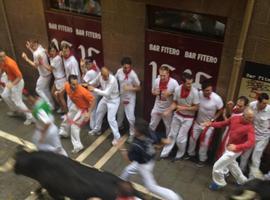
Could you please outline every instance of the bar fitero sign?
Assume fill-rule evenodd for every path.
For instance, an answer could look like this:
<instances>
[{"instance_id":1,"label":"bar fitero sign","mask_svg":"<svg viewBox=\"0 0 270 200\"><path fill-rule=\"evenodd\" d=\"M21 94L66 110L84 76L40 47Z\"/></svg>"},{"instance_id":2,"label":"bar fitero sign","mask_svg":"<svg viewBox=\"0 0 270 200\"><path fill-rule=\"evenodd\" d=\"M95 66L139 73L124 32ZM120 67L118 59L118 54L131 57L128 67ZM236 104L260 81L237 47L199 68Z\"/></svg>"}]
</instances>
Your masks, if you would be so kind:
<instances>
[{"instance_id":1,"label":"bar fitero sign","mask_svg":"<svg viewBox=\"0 0 270 200\"><path fill-rule=\"evenodd\" d=\"M209 39L205 39L194 36L189 36L180 34L176 34L151 30L147 30L145 40L145 80L145 92L144 99L147 99L144 104L145 117L148 118L150 112L154 104L154 98L151 91L154 81L158 75L158 70L160 66L165 65L169 67L171 71L171 76L177 79L180 85L181 74L185 71L191 71L194 77L194 86L199 89L201 88L201 81L212 78L214 87L217 82L220 63L222 54L223 42Z\"/></svg>"},{"instance_id":2,"label":"bar fitero sign","mask_svg":"<svg viewBox=\"0 0 270 200\"><path fill-rule=\"evenodd\" d=\"M52 11L45 11L45 14L47 22L47 28L49 40L54 42L60 46L64 42L69 44L72 48L75 55L77 59L83 58L87 56L92 56L99 66L103 66L104 61L103 60L102 36L101 31L101 24L100 20L96 20L89 18L63 13Z\"/></svg>"}]
</instances>

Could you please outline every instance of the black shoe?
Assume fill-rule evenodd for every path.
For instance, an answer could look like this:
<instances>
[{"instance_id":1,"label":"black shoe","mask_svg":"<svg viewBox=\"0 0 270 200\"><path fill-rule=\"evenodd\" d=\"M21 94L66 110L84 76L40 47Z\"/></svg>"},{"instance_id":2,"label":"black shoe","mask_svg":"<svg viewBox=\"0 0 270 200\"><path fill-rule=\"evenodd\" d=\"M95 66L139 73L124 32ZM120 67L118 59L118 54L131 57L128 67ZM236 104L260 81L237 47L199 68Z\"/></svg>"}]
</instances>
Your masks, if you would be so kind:
<instances>
[{"instance_id":1,"label":"black shoe","mask_svg":"<svg viewBox=\"0 0 270 200\"><path fill-rule=\"evenodd\" d=\"M187 160L191 159L192 156L191 156L187 154L186 153L183 157L183 160Z\"/></svg>"},{"instance_id":2,"label":"black shoe","mask_svg":"<svg viewBox=\"0 0 270 200\"><path fill-rule=\"evenodd\" d=\"M206 161L198 161L196 164L196 166L200 168L206 166Z\"/></svg>"}]
</instances>

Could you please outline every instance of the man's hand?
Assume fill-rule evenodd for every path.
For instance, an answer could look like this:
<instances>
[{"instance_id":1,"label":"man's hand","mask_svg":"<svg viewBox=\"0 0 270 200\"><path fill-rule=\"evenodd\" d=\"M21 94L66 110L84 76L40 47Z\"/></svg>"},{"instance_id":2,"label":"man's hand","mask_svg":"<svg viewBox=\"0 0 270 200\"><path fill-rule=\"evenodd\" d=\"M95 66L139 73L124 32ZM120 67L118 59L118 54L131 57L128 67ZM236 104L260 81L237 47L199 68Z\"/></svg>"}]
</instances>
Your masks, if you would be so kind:
<instances>
[{"instance_id":1,"label":"man's hand","mask_svg":"<svg viewBox=\"0 0 270 200\"><path fill-rule=\"evenodd\" d=\"M10 89L14 86L12 82L8 82L6 85L7 88Z\"/></svg>"},{"instance_id":2,"label":"man's hand","mask_svg":"<svg viewBox=\"0 0 270 200\"><path fill-rule=\"evenodd\" d=\"M161 114L165 117L168 117L171 113L171 111L167 109L168 110L166 110Z\"/></svg>"},{"instance_id":3,"label":"man's hand","mask_svg":"<svg viewBox=\"0 0 270 200\"><path fill-rule=\"evenodd\" d=\"M88 89L91 93L92 92L94 91L95 87L94 87L90 85L89 84Z\"/></svg>"},{"instance_id":4,"label":"man's hand","mask_svg":"<svg viewBox=\"0 0 270 200\"><path fill-rule=\"evenodd\" d=\"M202 125L200 126L207 127L211 126L212 122L211 121L207 121L200 124Z\"/></svg>"},{"instance_id":5,"label":"man's hand","mask_svg":"<svg viewBox=\"0 0 270 200\"><path fill-rule=\"evenodd\" d=\"M167 98L171 96L171 93L166 90L163 90L162 92L162 96L163 96Z\"/></svg>"},{"instance_id":6,"label":"man's hand","mask_svg":"<svg viewBox=\"0 0 270 200\"><path fill-rule=\"evenodd\" d=\"M177 111L183 111L187 110L187 107L185 106L177 105L176 110Z\"/></svg>"},{"instance_id":7,"label":"man's hand","mask_svg":"<svg viewBox=\"0 0 270 200\"><path fill-rule=\"evenodd\" d=\"M159 95L160 95L160 91L159 88L155 88L152 93L152 94L156 96Z\"/></svg>"},{"instance_id":8,"label":"man's hand","mask_svg":"<svg viewBox=\"0 0 270 200\"><path fill-rule=\"evenodd\" d=\"M21 56L26 62L28 59L28 57L26 53L24 51L21 55Z\"/></svg>"},{"instance_id":9,"label":"man's hand","mask_svg":"<svg viewBox=\"0 0 270 200\"><path fill-rule=\"evenodd\" d=\"M124 92L125 91L129 91L133 89L133 86L131 86L127 84L126 83L123 87Z\"/></svg>"},{"instance_id":10,"label":"man's hand","mask_svg":"<svg viewBox=\"0 0 270 200\"><path fill-rule=\"evenodd\" d=\"M81 59L80 62L80 66L83 67L85 66L85 59Z\"/></svg>"},{"instance_id":11,"label":"man's hand","mask_svg":"<svg viewBox=\"0 0 270 200\"><path fill-rule=\"evenodd\" d=\"M29 41L27 41L26 44L26 48L30 50L31 52L32 48L31 50L31 45Z\"/></svg>"},{"instance_id":12,"label":"man's hand","mask_svg":"<svg viewBox=\"0 0 270 200\"><path fill-rule=\"evenodd\" d=\"M236 145L232 144L229 144L227 147L228 150L234 152L236 151Z\"/></svg>"}]
</instances>

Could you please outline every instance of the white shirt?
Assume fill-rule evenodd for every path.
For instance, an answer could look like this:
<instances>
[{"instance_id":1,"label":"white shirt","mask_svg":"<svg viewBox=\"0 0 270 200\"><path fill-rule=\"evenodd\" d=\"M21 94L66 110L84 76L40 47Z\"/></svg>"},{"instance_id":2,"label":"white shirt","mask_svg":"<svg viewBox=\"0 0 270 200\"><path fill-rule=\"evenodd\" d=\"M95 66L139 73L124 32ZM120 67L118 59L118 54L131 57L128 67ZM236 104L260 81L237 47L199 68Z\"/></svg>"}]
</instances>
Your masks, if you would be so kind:
<instances>
[{"instance_id":1,"label":"white shirt","mask_svg":"<svg viewBox=\"0 0 270 200\"><path fill-rule=\"evenodd\" d=\"M254 125L255 129L256 139L266 139L270 137L270 105L268 105L262 110L258 110L257 103L258 105L258 101L254 101L249 104L249 105L252 110L253 110L255 115L254 120Z\"/></svg>"},{"instance_id":2,"label":"white shirt","mask_svg":"<svg viewBox=\"0 0 270 200\"><path fill-rule=\"evenodd\" d=\"M173 100L177 102L178 105L189 106L191 107L192 106L195 104L199 104L199 99L198 90L192 86L191 89L191 90L187 98L181 98L180 95L182 88L183 85L182 84L176 88L175 91ZM196 112L197 111L181 111L178 113L180 113L184 115L190 116L194 116Z\"/></svg>"},{"instance_id":3,"label":"white shirt","mask_svg":"<svg viewBox=\"0 0 270 200\"><path fill-rule=\"evenodd\" d=\"M83 81L86 83L88 83L95 79L98 75L98 71L96 71L92 69L91 69L87 71L83 78Z\"/></svg>"},{"instance_id":4,"label":"white shirt","mask_svg":"<svg viewBox=\"0 0 270 200\"><path fill-rule=\"evenodd\" d=\"M108 100L114 99L119 97L119 93L118 84L116 78L112 75L110 73L108 80L103 80L103 79L100 72L97 77L88 84L93 85L93 84L97 85L100 85L101 87L101 89L95 88L94 91L96 93L99 95L103 96Z\"/></svg>"},{"instance_id":5,"label":"white shirt","mask_svg":"<svg viewBox=\"0 0 270 200\"><path fill-rule=\"evenodd\" d=\"M175 91L175 89L179 86L178 82L174 79L170 77L170 78L167 85L167 92L171 93L172 94L171 96L167 98L161 93L161 94L156 96L154 108L157 109L165 110L166 109L172 104L173 100L173 95ZM155 81L152 90L152 92L157 89L159 89L160 79L160 77L157 77Z\"/></svg>"},{"instance_id":6,"label":"white shirt","mask_svg":"<svg viewBox=\"0 0 270 200\"><path fill-rule=\"evenodd\" d=\"M222 108L223 106L223 102L220 96L214 92L211 93L210 98L210 99L204 96L202 91L199 92L199 97L200 103L198 112L196 120L199 124L213 119L215 116L216 112Z\"/></svg>"},{"instance_id":7,"label":"white shirt","mask_svg":"<svg viewBox=\"0 0 270 200\"><path fill-rule=\"evenodd\" d=\"M53 115L51 115L47 114L44 110L39 110L37 114L37 119L39 120L36 120L36 127L39 129L44 129L46 124L52 124L54 123L54 119Z\"/></svg>"},{"instance_id":8,"label":"white shirt","mask_svg":"<svg viewBox=\"0 0 270 200\"><path fill-rule=\"evenodd\" d=\"M40 76L46 77L47 76L51 74L51 72L46 69L44 65L49 65L48 61L48 57L47 57L45 49L40 45L39 45L37 49L33 52L33 58L35 63L38 63L40 58L41 58L41 62L45 64L43 65L41 64L37 66L38 71Z\"/></svg>"},{"instance_id":9,"label":"white shirt","mask_svg":"<svg viewBox=\"0 0 270 200\"><path fill-rule=\"evenodd\" d=\"M65 73L63 63L61 56L58 55L53 58L50 58L50 64L53 68L53 74L55 78L56 79L60 79L65 78Z\"/></svg>"},{"instance_id":10,"label":"white shirt","mask_svg":"<svg viewBox=\"0 0 270 200\"><path fill-rule=\"evenodd\" d=\"M115 77L119 82L120 86L120 90L121 100L126 101L135 100L136 98L136 91L124 91L123 87L125 86L123 85L136 86L140 86L140 82L137 75L134 70L130 70L132 71L128 74L128 78L126 80L125 78L126 76L124 72L123 73L123 68L119 68L121 69L118 69L116 75L115 73Z\"/></svg>"},{"instance_id":11,"label":"white shirt","mask_svg":"<svg viewBox=\"0 0 270 200\"><path fill-rule=\"evenodd\" d=\"M79 65L75 57L74 56L70 56L70 57L66 59L64 57L63 61L66 75L67 80L70 74L71 75L77 75L78 77L78 81L80 84L81 80L79 66Z\"/></svg>"}]
</instances>

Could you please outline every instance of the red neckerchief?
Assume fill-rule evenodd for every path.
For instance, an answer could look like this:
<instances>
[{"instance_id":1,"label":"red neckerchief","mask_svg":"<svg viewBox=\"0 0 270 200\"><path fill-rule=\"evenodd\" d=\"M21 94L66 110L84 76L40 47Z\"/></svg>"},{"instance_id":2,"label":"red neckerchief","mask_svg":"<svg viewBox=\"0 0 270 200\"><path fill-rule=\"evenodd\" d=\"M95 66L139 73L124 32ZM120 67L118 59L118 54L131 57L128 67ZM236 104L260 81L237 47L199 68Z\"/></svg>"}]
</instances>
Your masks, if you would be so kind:
<instances>
[{"instance_id":1,"label":"red neckerchief","mask_svg":"<svg viewBox=\"0 0 270 200\"><path fill-rule=\"evenodd\" d=\"M97 68L96 64L93 63L91 68L89 69L91 70L95 70L93 71L98 72L98 68Z\"/></svg>"},{"instance_id":2,"label":"red neckerchief","mask_svg":"<svg viewBox=\"0 0 270 200\"><path fill-rule=\"evenodd\" d=\"M189 96L191 90L186 89L184 86L185 85L182 85L181 90L180 97L185 99L186 98Z\"/></svg>"},{"instance_id":3,"label":"red neckerchief","mask_svg":"<svg viewBox=\"0 0 270 200\"><path fill-rule=\"evenodd\" d=\"M67 56L63 56L64 59L66 60L70 58L70 57L74 55L70 52L71 53Z\"/></svg>"},{"instance_id":4,"label":"red neckerchief","mask_svg":"<svg viewBox=\"0 0 270 200\"><path fill-rule=\"evenodd\" d=\"M159 87L160 92L166 90L167 88L168 83L170 79L170 78L169 76L167 80L163 80L163 82L160 78Z\"/></svg>"},{"instance_id":5,"label":"red neckerchief","mask_svg":"<svg viewBox=\"0 0 270 200\"><path fill-rule=\"evenodd\" d=\"M128 76L129 74L132 70L132 68L130 68L127 72L123 71L125 75L125 76L124 80L128 80Z\"/></svg>"},{"instance_id":6,"label":"red neckerchief","mask_svg":"<svg viewBox=\"0 0 270 200\"><path fill-rule=\"evenodd\" d=\"M211 94L207 97L203 95L206 99L211 100Z\"/></svg>"}]
</instances>

